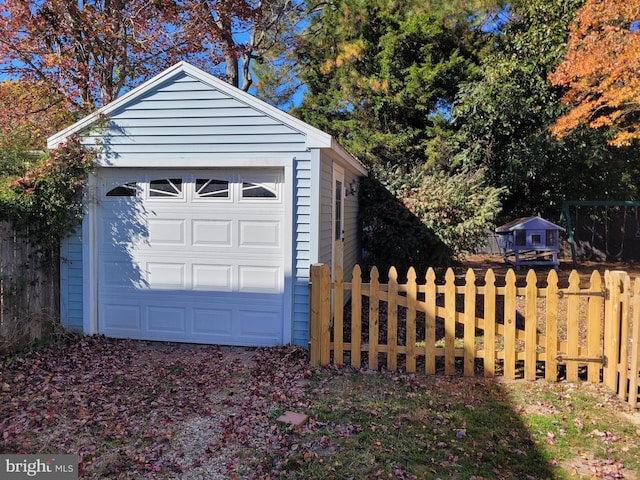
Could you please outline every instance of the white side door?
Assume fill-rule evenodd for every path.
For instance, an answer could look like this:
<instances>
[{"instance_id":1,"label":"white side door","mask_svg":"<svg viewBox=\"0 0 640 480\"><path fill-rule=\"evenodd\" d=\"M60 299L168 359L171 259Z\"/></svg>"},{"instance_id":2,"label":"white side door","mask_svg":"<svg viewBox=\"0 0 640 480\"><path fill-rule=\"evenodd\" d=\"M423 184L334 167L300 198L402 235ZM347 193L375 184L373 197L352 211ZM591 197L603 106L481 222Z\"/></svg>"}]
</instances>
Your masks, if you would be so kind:
<instances>
[{"instance_id":1,"label":"white side door","mask_svg":"<svg viewBox=\"0 0 640 480\"><path fill-rule=\"evenodd\" d=\"M332 214L332 234L333 238L332 255L332 278L335 274L335 270L337 266L343 267L344 247L344 170L340 167L334 164L333 169L333 186L332 197L333 201Z\"/></svg>"}]
</instances>

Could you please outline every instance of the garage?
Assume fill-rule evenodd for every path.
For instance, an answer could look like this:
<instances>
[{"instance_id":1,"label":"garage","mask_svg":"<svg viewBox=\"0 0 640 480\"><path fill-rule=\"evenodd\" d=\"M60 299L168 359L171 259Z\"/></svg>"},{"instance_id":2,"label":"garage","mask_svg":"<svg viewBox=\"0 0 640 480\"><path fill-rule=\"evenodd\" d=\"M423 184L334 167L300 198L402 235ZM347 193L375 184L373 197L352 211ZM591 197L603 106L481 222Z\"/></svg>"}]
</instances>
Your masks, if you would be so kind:
<instances>
[{"instance_id":1,"label":"garage","mask_svg":"<svg viewBox=\"0 0 640 480\"><path fill-rule=\"evenodd\" d=\"M309 266L320 262L350 270L358 260L358 180L367 174L366 168L326 133L185 62L180 62L48 139L48 149L55 149L74 136L95 155L94 168L84 187L84 215L76 231L62 244L60 270L60 308L62 325L68 329L117 338L245 346L268 346L292 343L307 346L309 335Z\"/></svg>"},{"instance_id":2,"label":"garage","mask_svg":"<svg viewBox=\"0 0 640 480\"><path fill-rule=\"evenodd\" d=\"M172 170L130 170L103 171L99 184L101 199L97 213L98 320L99 332L108 336L155 340L248 345L275 345L283 342L283 294L284 276L282 172L275 169L242 169L237 171L218 169L188 171Z\"/></svg>"}]
</instances>

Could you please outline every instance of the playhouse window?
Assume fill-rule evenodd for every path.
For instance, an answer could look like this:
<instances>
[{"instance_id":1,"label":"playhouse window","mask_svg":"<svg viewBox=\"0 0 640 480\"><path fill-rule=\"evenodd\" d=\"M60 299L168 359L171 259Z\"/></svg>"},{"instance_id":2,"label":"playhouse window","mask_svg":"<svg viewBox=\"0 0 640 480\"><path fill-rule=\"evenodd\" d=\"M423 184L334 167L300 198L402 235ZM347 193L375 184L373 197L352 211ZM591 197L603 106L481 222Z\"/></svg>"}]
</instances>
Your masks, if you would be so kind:
<instances>
[{"instance_id":1,"label":"playhouse window","mask_svg":"<svg viewBox=\"0 0 640 480\"><path fill-rule=\"evenodd\" d=\"M518 246L522 246L526 245L526 230L515 230L515 245Z\"/></svg>"},{"instance_id":2,"label":"playhouse window","mask_svg":"<svg viewBox=\"0 0 640 480\"><path fill-rule=\"evenodd\" d=\"M535 245L541 245L541 234L532 234L531 237L531 245L537 246Z\"/></svg>"},{"instance_id":3,"label":"playhouse window","mask_svg":"<svg viewBox=\"0 0 640 480\"><path fill-rule=\"evenodd\" d=\"M550 246L554 246L557 245L557 231L555 230L546 230L546 245Z\"/></svg>"}]
</instances>

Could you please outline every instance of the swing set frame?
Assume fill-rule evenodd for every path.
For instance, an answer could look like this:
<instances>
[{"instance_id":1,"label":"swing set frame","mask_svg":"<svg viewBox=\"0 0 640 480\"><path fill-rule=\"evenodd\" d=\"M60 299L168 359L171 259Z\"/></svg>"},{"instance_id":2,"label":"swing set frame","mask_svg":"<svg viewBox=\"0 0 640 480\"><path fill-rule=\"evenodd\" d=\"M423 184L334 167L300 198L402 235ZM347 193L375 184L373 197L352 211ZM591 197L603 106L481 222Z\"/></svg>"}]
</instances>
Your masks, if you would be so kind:
<instances>
[{"instance_id":1,"label":"swing set frame","mask_svg":"<svg viewBox=\"0 0 640 480\"><path fill-rule=\"evenodd\" d=\"M631 207L640 208L640 201L590 201L563 201L562 206L562 216L564 216L567 224L568 240L571 248L573 268L577 268L577 261L575 241L571 219L570 211L571 207L626 207L624 208Z\"/></svg>"}]
</instances>

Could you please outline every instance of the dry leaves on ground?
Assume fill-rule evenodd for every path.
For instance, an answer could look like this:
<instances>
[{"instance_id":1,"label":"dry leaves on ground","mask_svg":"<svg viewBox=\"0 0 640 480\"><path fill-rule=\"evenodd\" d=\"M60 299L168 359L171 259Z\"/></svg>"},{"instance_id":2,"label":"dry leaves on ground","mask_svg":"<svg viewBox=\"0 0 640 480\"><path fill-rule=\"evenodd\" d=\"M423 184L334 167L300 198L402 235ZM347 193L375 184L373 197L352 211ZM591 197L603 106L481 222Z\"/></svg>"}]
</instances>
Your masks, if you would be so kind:
<instances>
[{"instance_id":1,"label":"dry leaves on ground","mask_svg":"<svg viewBox=\"0 0 640 480\"><path fill-rule=\"evenodd\" d=\"M276 448L283 435L281 429L274 428L273 417L292 406L304 395L304 378L310 374L305 350L292 347L253 350L190 345L160 344L109 339L99 336L78 336L61 344L55 344L28 354L0 360L0 453L70 453L79 455L81 477L125 478L151 476L155 478L231 478L243 468L260 469L261 450Z\"/></svg>"}]
</instances>

